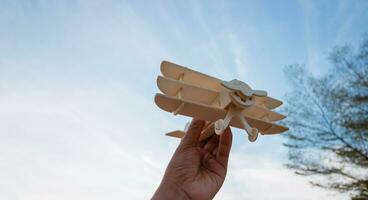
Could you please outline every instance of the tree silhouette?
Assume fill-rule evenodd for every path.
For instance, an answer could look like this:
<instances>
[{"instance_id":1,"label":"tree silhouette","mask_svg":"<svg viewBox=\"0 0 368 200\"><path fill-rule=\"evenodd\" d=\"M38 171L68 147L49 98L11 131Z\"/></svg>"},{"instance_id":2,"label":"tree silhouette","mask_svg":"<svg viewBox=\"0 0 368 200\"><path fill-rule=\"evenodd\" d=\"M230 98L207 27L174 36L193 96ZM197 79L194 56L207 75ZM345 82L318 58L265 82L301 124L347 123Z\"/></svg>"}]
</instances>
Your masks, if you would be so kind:
<instances>
[{"instance_id":1,"label":"tree silhouette","mask_svg":"<svg viewBox=\"0 0 368 200\"><path fill-rule=\"evenodd\" d=\"M292 65L285 68L285 75L290 79L293 90L286 95L284 110L288 117L285 122L291 129L284 135L287 139L284 144L288 149L288 167L300 175L313 176L312 184L317 186L342 192L349 192L353 199L368 199L368 35L366 35L357 50L347 45L333 48L329 55L329 60L333 66L323 77L317 77L307 72L303 66L297 65Z\"/></svg>"}]
</instances>

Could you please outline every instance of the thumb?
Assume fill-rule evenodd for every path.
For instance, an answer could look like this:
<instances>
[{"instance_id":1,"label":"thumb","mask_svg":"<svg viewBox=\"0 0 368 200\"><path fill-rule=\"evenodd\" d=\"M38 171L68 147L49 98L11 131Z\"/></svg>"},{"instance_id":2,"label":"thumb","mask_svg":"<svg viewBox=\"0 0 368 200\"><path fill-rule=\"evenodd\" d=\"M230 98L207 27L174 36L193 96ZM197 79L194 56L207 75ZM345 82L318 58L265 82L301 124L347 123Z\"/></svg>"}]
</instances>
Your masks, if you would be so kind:
<instances>
[{"instance_id":1,"label":"thumb","mask_svg":"<svg viewBox=\"0 0 368 200\"><path fill-rule=\"evenodd\" d=\"M202 130L205 124L205 121L194 118L193 118L189 127L189 128L181 141L181 142L179 146L186 148L184 147L193 147L197 145Z\"/></svg>"}]
</instances>

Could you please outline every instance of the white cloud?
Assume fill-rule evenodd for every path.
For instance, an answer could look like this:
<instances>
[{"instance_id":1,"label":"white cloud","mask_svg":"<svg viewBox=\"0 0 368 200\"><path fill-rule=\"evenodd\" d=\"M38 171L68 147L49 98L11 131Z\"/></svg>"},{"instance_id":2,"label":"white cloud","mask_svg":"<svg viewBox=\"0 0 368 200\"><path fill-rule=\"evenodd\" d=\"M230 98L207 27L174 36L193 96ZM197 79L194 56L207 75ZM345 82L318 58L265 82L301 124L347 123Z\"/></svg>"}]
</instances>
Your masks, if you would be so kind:
<instances>
[{"instance_id":1,"label":"white cloud","mask_svg":"<svg viewBox=\"0 0 368 200\"><path fill-rule=\"evenodd\" d=\"M248 155L244 152L236 151L231 154L230 166L228 174L224 185L217 197L217 199L225 199L229 200L234 199L246 199L269 200L279 199L285 200L302 199L300 200L321 199L346 199L346 196L342 196L339 194L328 192L318 188L314 188L306 182L306 178L298 177L289 170L282 167L282 162L278 159L268 158L264 156Z\"/></svg>"}]
</instances>

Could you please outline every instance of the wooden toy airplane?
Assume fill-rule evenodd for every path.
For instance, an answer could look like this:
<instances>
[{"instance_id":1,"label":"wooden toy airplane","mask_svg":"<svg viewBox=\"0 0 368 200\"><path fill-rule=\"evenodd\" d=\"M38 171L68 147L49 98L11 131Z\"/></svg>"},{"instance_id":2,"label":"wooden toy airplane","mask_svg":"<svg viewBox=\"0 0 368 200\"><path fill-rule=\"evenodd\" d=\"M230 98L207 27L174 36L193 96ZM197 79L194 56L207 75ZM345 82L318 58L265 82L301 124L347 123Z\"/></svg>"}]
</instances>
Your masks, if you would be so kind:
<instances>
[{"instance_id":1,"label":"wooden toy airplane","mask_svg":"<svg viewBox=\"0 0 368 200\"><path fill-rule=\"evenodd\" d=\"M284 126L273 123L286 117L285 116L271 110L283 104L282 102L276 99L267 96L267 92L260 90L253 90L250 86L245 83L235 79L231 81L224 81L173 63L164 60L161 64L161 71L163 76L158 76L157 83L158 87L163 94L158 93L154 96L156 105L167 112L171 112L175 115L178 114L201 119L207 121L203 129L199 140L204 140L215 133L221 135L228 125L242 129L247 132L249 141L254 142L257 138L259 133L264 135L281 133L289 129ZM179 138L183 137L188 128L189 122L183 132L179 130L167 133L166 135Z\"/></svg>"}]
</instances>

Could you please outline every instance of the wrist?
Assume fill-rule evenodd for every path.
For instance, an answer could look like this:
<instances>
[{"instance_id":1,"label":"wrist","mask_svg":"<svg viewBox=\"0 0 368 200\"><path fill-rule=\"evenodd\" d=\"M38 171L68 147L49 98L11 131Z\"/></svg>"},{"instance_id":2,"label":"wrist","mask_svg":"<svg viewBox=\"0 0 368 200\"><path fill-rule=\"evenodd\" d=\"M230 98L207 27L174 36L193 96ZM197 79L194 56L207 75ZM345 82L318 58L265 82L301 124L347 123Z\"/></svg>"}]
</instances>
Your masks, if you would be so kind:
<instances>
[{"instance_id":1,"label":"wrist","mask_svg":"<svg viewBox=\"0 0 368 200\"><path fill-rule=\"evenodd\" d=\"M162 181L162 182L151 199L152 200L163 200L170 199L184 200L188 200L190 199L186 192L184 191L175 183L164 181Z\"/></svg>"}]
</instances>

